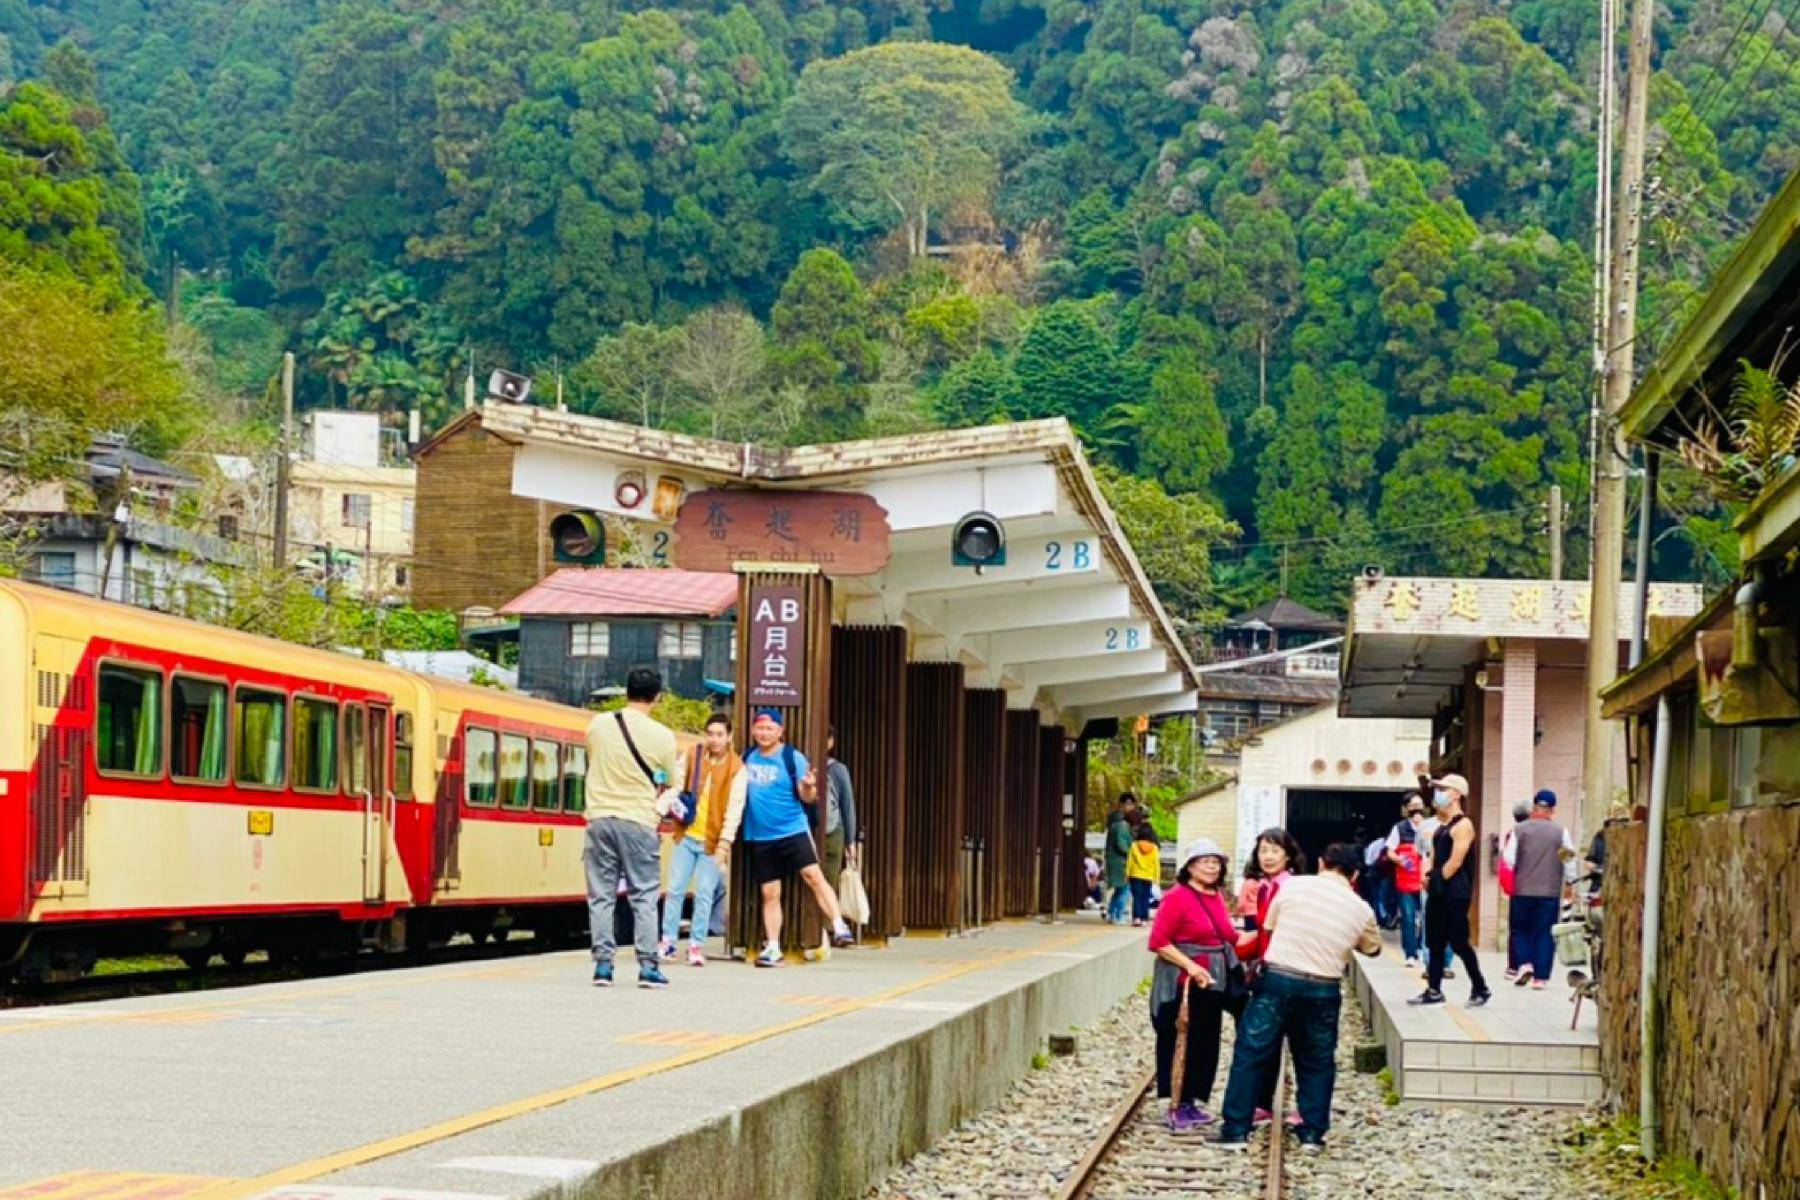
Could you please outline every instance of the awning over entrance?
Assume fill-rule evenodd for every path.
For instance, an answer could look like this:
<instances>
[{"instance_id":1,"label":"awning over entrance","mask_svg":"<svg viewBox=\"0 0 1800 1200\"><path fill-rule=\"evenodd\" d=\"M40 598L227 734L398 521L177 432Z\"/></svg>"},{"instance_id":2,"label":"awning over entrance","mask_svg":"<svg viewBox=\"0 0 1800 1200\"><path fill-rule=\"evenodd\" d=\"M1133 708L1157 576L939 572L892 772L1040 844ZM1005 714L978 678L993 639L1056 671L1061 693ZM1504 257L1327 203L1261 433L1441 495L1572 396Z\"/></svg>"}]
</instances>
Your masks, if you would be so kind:
<instances>
[{"instance_id":1,"label":"awning over entrance","mask_svg":"<svg viewBox=\"0 0 1800 1200\"><path fill-rule=\"evenodd\" d=\"M1412 578L1357 579L1341 670L1340 714L1347 716L1430 717L1451 699L1452 690L1464 685L1468 669L1496 656L1499 642L1509 639L1587 641L1590 585L1585 581ZM1699 611L1703 597L1697 584L1652 584L1649 605L1651 616L1687 616ZM1621 591L1618 629L1624 642L1631 628L1630 588Z\"/></svg>"},{"instance_id":2,"label":"awning over entrance","mask_svg":"<svg viewBox=\"0 0 1800 1200\"><path fill-rule=\"evenodd\" d=\"M1059 419L782 450L690 437L530 406L489 404L480 411L483 427L518 443L512 484L516 495L668 525L681 498L709 488L865 492L886 511L892 557L879 573L837 579L834 615L838 624L903 626L912 660L962 662L969 687L1006 688L1010 708L1033 708L1073 729L1092 718L1194 711L1198 679L1172 625L1108 506L1070 426ZM1005 526L1006 565L976 569L952 564L951 535L958 520L975 511L991 514ZM672 565L683 566L679 541L671 546Z\"/></svg>"}]
</instances>

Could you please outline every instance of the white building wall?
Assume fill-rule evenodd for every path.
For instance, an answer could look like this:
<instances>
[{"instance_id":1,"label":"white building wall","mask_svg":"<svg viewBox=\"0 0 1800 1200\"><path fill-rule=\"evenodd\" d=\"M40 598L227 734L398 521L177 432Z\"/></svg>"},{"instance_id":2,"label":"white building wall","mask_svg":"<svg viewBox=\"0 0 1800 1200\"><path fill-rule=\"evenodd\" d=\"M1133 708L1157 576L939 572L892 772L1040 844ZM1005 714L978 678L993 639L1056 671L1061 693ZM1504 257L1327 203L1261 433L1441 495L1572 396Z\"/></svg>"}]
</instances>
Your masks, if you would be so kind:
<instances>
[{"instance_id":1,"label":"white building wall","mask_svg":"<svg viewBox=\"0 0 1800 1200\"><path fill-rule=\"evenodd\" d=\"M1197 836L1215 837L1237 865L1258 831L1286 820L1286 795L1290 789L1311 788L1394 790L1415 786L1415 775L1429 760L1430 726L1428 720L1391 718L1342 718L1328 705L1265 730L1242 746L1235 785L1182 806L1177 817L1183 842Z\"/></svg>"}]
</instances>

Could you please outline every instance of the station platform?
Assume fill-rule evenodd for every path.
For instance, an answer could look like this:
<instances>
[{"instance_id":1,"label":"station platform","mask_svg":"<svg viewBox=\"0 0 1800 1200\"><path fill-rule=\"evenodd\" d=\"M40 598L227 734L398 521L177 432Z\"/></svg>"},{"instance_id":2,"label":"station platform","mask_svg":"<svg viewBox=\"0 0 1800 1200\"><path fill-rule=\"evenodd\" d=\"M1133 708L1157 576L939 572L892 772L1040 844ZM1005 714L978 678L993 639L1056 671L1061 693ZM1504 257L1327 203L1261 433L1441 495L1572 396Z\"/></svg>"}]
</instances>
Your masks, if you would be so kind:
<instances>
[{"instance_id":1,"label":"station platform","mask_svg":"<svg viewBox=\"0 0 1800 1200\"><path fill-rule=\"evenodd\" d=\"M1424 989L1422 970L1405 966L1397 939L1389 938L1380 957L1353 956L1352 978L1359 999L1386 1051L1401 1100L1443 1107L1582 1106L1600 1098L1598 1014L1593 1002L1585 1002L1572 1029L1573 997L1558 966L1543 991L1517 987L1504 977L1506 955L1492 951L1477 952L1494 999L1481 1008L1467 1008L1468 982L1458 963L1457 978L1444 983L1447 1004L1417 1007L1405 1003Z\"/></svg>"},{"instance_id":2,"label":"station platform","mask_svg":"<svg viewBox=\"0 0 1800 1200\"><path fill-rule=\"evenodd\" d=\"M584 952L416 967L215 991L0 1012L0 1054L12 1099L0 1133L0 1200L522 1200L527 1197L824 1197L856 1195L965 1118L996 1101L1025 1072L1048 1034L1087 1024L1135 988L1151 968L1142 930L1115 929L1081 913L1058 925L1008 921L969 937L911 937L773 971L738 962L668 965L668 990L638 990L632 955L619 958L620 987L595 989Z\"/></svg>"}]
</instances>

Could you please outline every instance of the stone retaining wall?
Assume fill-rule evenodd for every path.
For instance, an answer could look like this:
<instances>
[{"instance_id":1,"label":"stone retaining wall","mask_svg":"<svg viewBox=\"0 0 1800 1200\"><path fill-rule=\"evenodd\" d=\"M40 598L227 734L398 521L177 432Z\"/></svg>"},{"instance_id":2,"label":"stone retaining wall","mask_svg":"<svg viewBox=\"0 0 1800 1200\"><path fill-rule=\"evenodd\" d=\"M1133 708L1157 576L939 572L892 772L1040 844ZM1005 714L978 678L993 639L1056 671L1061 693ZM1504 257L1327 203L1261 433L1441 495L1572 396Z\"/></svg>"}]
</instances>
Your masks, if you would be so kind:
<instances>
[{"instance_id":1,"label":"stone retaining wall","mask_svg":"<svg viewBox=\"0 0 1800 1200\"><path fill-rule=\"evenodd\" d=\"M1800 806L1740 810L1674 820L1665 840L1662 957L1658 995L1662 1024L1657 1061L1662 1151L1693 1160L1710 1175L1748 1197L1800 1200ZM1646 829L1638 823L1609 831L1601 1005L1602 1067L1610 1096L1628 1113L1637 1111L1639 951Z\"/></svg>"}]
</instances>

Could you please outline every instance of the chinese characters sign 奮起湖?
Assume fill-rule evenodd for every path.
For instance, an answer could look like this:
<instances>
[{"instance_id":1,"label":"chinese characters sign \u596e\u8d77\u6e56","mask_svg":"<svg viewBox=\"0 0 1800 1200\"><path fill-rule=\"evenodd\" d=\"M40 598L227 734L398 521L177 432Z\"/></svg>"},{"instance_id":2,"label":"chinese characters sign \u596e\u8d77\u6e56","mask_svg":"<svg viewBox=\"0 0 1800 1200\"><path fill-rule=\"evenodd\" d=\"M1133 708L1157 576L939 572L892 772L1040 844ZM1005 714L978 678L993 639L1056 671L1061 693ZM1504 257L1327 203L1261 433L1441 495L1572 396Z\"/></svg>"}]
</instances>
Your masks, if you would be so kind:
<instances>
[{"instance_id":1,"label":"chinese characters sign \u596e\u8d77\u6e56","mask_svg":"<svg viewBox=\"0 0 1800 1200\"><path fill-rule=\"evenodd\" d=\"M728 571L743 562L810 564L832 578L878 573L889 560L889 529L886 512L873 498L863 493L744 490L711 490L691 494L682 506L676 524L675 563L687 570Z\"/></svg>"},{"instance_id":2,"label":"chinese characters sign \u596e\u8d77\u6e56","mask_svg":"<svg viewBox=\"0 0 1800 1200\"><path fill-rule=\"evenodd\" d=\"M749 642L746 649L747 683L746 698L748 705L797 705L802 701L806 662L806 624L802 587L789 584L752 584L749 599Z\"/></svg>"}]
</instances>

